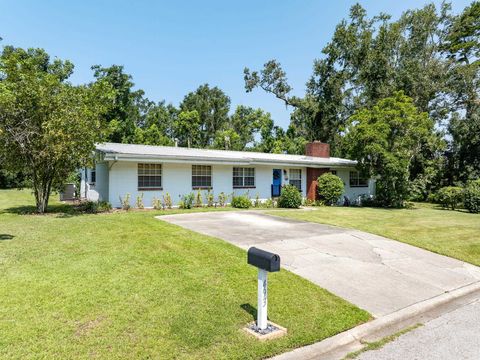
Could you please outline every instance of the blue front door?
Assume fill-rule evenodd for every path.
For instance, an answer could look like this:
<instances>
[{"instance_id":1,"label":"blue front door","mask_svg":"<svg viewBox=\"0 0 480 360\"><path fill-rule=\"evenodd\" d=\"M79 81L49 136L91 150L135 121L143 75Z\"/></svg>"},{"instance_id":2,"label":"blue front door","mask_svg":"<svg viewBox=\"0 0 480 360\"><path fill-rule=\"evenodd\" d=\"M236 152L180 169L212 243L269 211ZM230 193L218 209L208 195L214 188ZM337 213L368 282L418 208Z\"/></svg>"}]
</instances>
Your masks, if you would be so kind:
<instances>
[{"instance_id":1,"label":"blue front door","mask_svg":"<svg viewBox=\"0 0 480 360\"><path fill-rule=\"evenodd\" d=\"M276 197L280 196L282 180L282 173L281 169L273 169L272 189L271 191L272 197Z\"/></svg>"}]
</instances>

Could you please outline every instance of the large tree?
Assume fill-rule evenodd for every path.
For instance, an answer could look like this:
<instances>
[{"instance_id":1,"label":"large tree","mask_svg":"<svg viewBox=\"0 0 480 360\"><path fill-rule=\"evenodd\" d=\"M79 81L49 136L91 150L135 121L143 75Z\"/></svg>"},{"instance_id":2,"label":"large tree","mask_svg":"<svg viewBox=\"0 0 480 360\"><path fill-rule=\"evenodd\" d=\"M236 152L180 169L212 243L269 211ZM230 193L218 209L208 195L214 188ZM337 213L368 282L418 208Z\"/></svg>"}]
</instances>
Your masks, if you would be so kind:
<instances>
[{"instance_id":1,"label":"large tree","mask_svg":"<svg viewBox=\"0 0 480 360\"><path fill-rule=\"evenodd\" d=\"M113 65L109 67L103 67L100 65L95 65L91 67L94 72L94 77L99 81L108 83L114 91L114 103L103 117L108 124L109 128L108 141L122 143L128 143L133 141L136 127L142 127L143 123L142 110L146 110L150 104L147 99L144 99L144 94L143 90L134 90L134 85L131 75L125 73L123 66L117 65Z\"/></svg>"},{"instance_id":2,"label":"large tree","mask_svg":"<svg viewBox=\"0 0 480 360\"><path fill-rule=\"evenodd\" d=\"M463 181L480 177L480 1L475 1L451 21L443 46L444 50L450 61L448 75L449 92L451 104L451 108L454 112L451 116L449 131L453 140L450 145L450 157L449 178L450 182L458 180Z\"/></svg>"},{"instance_id":3,"label":"large tree","mask_svg":"<svg viewBox=\"0 0 480 360\"><path fill-rule=\"evenodd\" d=\"M228 113L230 109L230 99L222 90L217 87L212 88L207 84L203 84L193 92L186 95L180 105L180 111L187 112L196 111L199 117L198 146L202 147L206 147L212 144L215 137L216 132L224 129L228 119ZM179 134L182 137L188 134Z\"/></svg>"},{"instance_id":4,"label":"large tree","mask_svg":"<svg viewBox=\"0 0 480 360\"><path fill-rule=\"evenodd\" d=\"M441 55L441 44L450 15L449 6L445 4L438 10L432 3L418 10L407 11L395 22L385 13L369 18L362 5L356 4L350 9L349 18L340 22L337 26L329 43L324 47L320 58L314 61L312 76L307 83L305 95L301 98L290 95L292 88L288 83L286 74L277 60L268 61L260 71L244 70L245 87L248 93L257 87L273 94L287 105L293 107L291 122L298 135L310 140L319 140L330 143L333 154L343 155L341 140L349 117L356 111L366 106L371 106L383 98L392 96L394 92L401 90L413 99L415 105L422 111L426 111L434 119L440 121L445 118L445 103L441 101L446 88L445 76L448 64Z\"/></svg>"},{"instance_id":5,"label":"large tree","mask_svg":"<svg viewBox=\"0 0 480 360\"><path fill-rule=\"evenodd\" d=\"M346 136L347 151L351 157L358 160L361 171L366 175L376 177L376 193L378 201L384 206L401 207L408 196L411 166L416 155L425 144L435 142L437 137L434 128L434 121L424 112L419 111L415 106L413 100L401 92L397 92L393 96L381 100L371 108L366 108L356 111L350 119Z\"/></svg>"},{"instance_id":6,"label":"large tree","mask_svg":"<svg viewBox=\"0 0 480 360\"><path fill-rule=\"evenodd\" d=\"M72 62L56 59L51 61L49 55L42 49L23 49L6 46L0 57L0 156L2 165L12 171L22 171L31 181L36 202L37 212L42 213L47 210L48 202L52 188L61 186L68 176L77 169L88 164L91 160L95 142L101 140L106 131L100 118L108 109L111 91L110 85L100 81L90 85L74 86L66 81L73 72Z\"/></svg>"}]
</instances>

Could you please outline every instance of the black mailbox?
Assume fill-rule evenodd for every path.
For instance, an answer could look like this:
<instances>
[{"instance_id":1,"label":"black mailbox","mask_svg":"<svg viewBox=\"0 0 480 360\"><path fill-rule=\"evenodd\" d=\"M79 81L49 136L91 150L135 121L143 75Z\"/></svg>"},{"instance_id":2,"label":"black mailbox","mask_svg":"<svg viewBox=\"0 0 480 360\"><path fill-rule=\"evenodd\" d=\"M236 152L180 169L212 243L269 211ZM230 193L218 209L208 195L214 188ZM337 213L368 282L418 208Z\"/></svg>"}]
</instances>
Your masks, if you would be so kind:
<instances>
[{"instance_id":1,"label":"black mailbox","mask_svg":"<svg viewBox=\"0 0 480 360\"><path fill-rule=\"evenodd\" d=\"M255 247L251 247L248 251L248 258L247 260L248 264L252 265L269 272L278 272L280 269L280 256L276 254L259 249Z\"/></svg>"}]
</instances>

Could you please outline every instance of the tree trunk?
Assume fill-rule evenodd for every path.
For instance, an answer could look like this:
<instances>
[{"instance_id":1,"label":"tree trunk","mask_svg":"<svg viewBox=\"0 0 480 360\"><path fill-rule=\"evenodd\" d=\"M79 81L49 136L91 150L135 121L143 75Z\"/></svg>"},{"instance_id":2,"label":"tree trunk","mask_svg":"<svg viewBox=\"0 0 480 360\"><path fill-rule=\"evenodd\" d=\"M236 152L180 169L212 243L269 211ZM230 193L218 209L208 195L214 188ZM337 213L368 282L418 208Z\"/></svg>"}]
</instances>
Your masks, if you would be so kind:
<instances>
[{"instance_id":1,"label":"tree trunk","mask_svg":"<svg viewBox=\"0 0 480 360\"><path fill-rule=\"evenodd\" d=\"M48 205L50 193L51 193L51 189L52 179L49 178L47 179L44 178L33 183L35 196L37 213L42 214L47 212Z\"/></svg>"}]
</instances>

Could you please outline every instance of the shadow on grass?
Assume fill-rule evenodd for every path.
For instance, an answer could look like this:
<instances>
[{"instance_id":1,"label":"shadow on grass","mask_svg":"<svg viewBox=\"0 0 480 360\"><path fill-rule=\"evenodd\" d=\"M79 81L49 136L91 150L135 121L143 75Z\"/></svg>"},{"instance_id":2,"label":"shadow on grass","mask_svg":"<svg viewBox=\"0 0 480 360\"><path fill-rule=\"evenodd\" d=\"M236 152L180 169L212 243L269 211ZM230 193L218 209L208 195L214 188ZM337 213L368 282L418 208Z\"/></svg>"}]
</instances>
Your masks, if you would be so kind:
<instances>
[{"instance_id":1,"label":"shadow on grass","mask_svg":"<svg viewBox=\"0 0 480 360\"><path fill-rule=\"evenodd\" d=\"M253 320L256 320L257 318L257 309L250 304L249 304L246 303L239 306L253 317Z\"/></svg>"},{"instance_id":2,"label":"shadow on grass","mask_svg":"<svg viewBox=\"0 0 480 360\"><path fill-rule=\"evenodd\" d=\"M10 240L14 238L14 236L9 234L0 234L0 241Z\"/></svg>"},{"instance_id":3,"label":"shadow on grass","mask_svg":"<svg viewBox=\"0 0 480 360\"><path fill-rule=\"evenodd\" d=\"M57 204L55 205L48 205L47 211L44 215L54 214L58 217L64 218L76 216L85 214L80 211L74 206L70 204ZM12 207L0 210L0 214L3 213L7 213L21 215L41 215L36 212L36 207L30 205L28 206L22 206Z\"/></svg>"}]
</instances>

